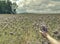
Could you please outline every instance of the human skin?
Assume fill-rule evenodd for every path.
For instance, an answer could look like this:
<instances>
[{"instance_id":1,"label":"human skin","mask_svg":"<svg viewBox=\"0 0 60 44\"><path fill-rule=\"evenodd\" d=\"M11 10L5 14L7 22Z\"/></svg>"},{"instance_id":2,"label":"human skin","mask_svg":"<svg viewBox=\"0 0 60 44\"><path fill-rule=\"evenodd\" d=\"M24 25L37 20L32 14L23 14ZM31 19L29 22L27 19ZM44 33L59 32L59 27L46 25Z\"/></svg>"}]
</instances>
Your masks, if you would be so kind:
<instances>
[{"instance_id":1,"label":"human skin","mask_svg":"<svg viewBox=\"0 0 60 44\"><path fill-rule=\"evenodd\" d=\"M55 39L48 34L48 33L40 31L41 34L48 40L50 40L48 41L52 44L60 44L60 42Z\"/></svg>"}]
</instances>

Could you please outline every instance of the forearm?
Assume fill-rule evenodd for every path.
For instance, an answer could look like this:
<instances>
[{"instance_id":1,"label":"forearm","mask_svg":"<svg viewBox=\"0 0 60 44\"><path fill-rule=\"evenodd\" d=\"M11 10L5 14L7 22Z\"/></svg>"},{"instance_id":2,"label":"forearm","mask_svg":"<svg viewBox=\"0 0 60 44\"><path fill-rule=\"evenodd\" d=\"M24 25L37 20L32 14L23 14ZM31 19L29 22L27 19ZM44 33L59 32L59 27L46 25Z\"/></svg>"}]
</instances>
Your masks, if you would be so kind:
<instances>
[{"instance_id":1,"label":"forearm","mask_svg":"<svg viewBox=\"0 0 60 44\"><path fill-rule=\"evenodd\" d=\"M49 40L51 44L60 44L58 41L51 37L52 36L47 35L47 39Z\"/></svg>"}]
</instances>

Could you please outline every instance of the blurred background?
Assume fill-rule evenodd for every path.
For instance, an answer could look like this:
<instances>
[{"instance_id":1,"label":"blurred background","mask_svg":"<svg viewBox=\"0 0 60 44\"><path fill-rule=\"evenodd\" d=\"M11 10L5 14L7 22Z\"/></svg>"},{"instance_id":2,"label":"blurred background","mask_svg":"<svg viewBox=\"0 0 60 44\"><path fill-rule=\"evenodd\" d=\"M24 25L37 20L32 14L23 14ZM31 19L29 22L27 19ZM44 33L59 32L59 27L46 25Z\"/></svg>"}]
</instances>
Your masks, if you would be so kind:
<instances>
[{"instance_id":1,"label":"blurred background","mask_svg":"<svg viewBox=\"0 0 60 44\"><path fill-rule=\"evenodd\" d=\"M54 38L59 41L60 39L60 0L0 0L0 44L50 44L50 43L47 39L46 41L46 37L45 39L41 34L42 33L39 33L40 28L41 30L41 25L44 21L44 23L47 27L48 29L48 33Z\"/></svg>"},{"instance_id":2,"label":"blurred background","mask_svg":"<svg viewBox=\"0 0 60 44\"><path fill-rule=\"evenodd\" d=\"M13 14L18 13L16 14L23 13L41 13L39 14L44 13L44 14L47 13L60 13L60 0L0 0L0 6L1 10L0 8L0 13L8 13L12 14L15 13Z\"/></svg>"}]
</instances>

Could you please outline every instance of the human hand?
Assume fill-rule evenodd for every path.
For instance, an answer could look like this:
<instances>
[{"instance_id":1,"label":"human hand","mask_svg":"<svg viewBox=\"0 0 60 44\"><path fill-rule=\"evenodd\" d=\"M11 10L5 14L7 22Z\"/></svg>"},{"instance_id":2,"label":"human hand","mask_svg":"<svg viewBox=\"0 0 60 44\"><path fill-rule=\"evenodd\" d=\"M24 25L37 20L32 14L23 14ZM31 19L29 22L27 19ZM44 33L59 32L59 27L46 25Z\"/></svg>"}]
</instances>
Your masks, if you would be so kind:
<instances>
[{"instance_id":1,"label":"human hand","mask_svg":"<svg viewBox=\"0 0 60 44\"><path fill-rule=\"evenodd\" d=\"M42 31L39 31L44 38L47 38L47 33Z\"/></svg>"},{"instance_id":2,"label":"human hand","mask_svg":"<svg viewBox=\"0 0 60 44\"><path fill-rule=\"evenodd\" d=\"M42 35L43 37L47 38L48 30L46 26L47 25L41 25L41 30L39 31Z\"/></svg>"}]
</instances>

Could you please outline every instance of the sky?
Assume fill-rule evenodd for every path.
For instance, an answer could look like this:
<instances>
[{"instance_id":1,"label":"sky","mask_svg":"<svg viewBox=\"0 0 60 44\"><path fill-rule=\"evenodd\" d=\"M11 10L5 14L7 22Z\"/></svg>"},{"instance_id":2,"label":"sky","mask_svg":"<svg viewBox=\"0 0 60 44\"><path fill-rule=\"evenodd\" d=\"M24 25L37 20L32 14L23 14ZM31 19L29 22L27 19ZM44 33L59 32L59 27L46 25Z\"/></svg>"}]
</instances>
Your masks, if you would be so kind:
<instances>
[{"instance_id":1,"label":"sky","mask_svg":"<svg viewBox=\"0 0 60 44\"><path fill-rule=\"evenodd\" d=\"M19 13L25 13L23 12L32 13L60 13L60 0L11 0L12 2L16 2L18 6L16 10L18 14Z\"/></svg>"}]
</instances>

